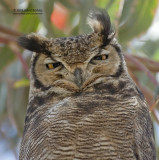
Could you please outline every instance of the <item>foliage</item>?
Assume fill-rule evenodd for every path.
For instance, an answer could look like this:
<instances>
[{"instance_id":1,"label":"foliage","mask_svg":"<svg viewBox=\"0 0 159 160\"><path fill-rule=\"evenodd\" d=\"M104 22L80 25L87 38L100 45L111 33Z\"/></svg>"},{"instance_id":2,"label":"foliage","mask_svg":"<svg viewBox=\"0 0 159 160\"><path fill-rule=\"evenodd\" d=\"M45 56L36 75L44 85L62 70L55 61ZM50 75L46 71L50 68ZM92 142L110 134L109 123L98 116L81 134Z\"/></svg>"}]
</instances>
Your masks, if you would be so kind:
<instances>
[{"instance_id":1,"label":"foliage","mask_svg":"<svg viewBox=\"0 0 159 160\"><path fill-rule=\"evenodd\" d=\"M43 1L39 0L35 0L31 1L27 0L19 0L16 4L16 0L0 0L0 17L1 21L0 26L0 82L0 140L3 138L16 157L17 157L17 153L16 148L19 142L19 139L22 135L23 128L28 98L29 84L29 66L28 68L31 52L21 49L16 42L16 38L21 35L33 32L41 33L49 37L57 37L72 36L90 32L90 28L86 24L86 17L90 9L94 7L94 6L107 9L111 17L112 25L116 31L116 35L123 47L123 50L130 74L144 94L150 107L150 111L156 125L159 129L159 118L158 114L159 110L158 100L156 100L159 96L159 85L156 76L159 71L159 38L153 41L151 37L144 37L144 36L151 25L155 16L158 4L158 0L117 0L119 1L111 0L47 0ZM22 7L22 3L27 6L22 8L33 9L41 9L43 13L41 14L14 14L13 10ZM64 16L63 21L56 25L55 20L60 20L60 16ZM9 132L14 132L14 134L5 134ZM63 13L57 8L61 7ZM56 18L50 18L54 16ZM64 26L58 26L62 24Z\"/></svg>"}]
</instances>

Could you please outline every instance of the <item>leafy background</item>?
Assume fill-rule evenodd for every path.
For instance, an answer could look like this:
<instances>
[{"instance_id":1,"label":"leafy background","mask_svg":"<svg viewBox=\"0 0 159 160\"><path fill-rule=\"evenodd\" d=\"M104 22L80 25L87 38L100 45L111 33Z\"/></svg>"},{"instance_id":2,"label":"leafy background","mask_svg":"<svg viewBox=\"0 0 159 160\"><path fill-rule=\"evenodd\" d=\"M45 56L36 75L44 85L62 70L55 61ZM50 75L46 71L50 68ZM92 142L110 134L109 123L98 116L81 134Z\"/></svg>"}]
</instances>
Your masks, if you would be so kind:
<instances>
[{"instance_id":1,"label":"leafy background","mask_svg":"<svg viewBox=\"0 0 159 160\"><path fill-rule=\"evenodd\" d=\"M80 34L89 33L90 29L86 23L86 17L90 9L95 6L106 9L109 13L111 18L112 24L116 31L116 36L121 44L130 74L144 94L147 100L150 111L154 124L158 159L159 157L159 1L157 0L78 0L4 0L0 0L0 159L7 160L14 160L18 159L18 151L23 129L24 121L28 99L29 85L29 63L31 55L31 52L22 49L16 42L16 38L21 35L33 32L39 33L48 37L57 37L72 36ZM43 13L41 14L15 14L14 9L27 9L41 9Z\"/></svg>"}]
</instances>

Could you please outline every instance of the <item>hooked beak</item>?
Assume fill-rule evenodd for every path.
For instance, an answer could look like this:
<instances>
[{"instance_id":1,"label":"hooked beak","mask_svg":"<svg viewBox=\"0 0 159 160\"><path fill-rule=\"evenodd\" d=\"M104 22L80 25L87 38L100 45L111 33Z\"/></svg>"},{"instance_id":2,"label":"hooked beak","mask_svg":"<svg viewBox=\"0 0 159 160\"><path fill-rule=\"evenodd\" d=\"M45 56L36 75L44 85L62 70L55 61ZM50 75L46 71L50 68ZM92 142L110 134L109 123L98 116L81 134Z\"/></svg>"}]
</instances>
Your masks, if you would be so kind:
<instances>
[{"instance_id":1,"label":"hooked beak","mask_svg":"<svg viewBox=\"0 0 159 160\"><path fill-rule=\"evenodd\" d=\"M79 88L81 87L83 83L82 70L80 68L76 68L74 72L75 80L75 82Z\"/></svg>"}]
</instances>

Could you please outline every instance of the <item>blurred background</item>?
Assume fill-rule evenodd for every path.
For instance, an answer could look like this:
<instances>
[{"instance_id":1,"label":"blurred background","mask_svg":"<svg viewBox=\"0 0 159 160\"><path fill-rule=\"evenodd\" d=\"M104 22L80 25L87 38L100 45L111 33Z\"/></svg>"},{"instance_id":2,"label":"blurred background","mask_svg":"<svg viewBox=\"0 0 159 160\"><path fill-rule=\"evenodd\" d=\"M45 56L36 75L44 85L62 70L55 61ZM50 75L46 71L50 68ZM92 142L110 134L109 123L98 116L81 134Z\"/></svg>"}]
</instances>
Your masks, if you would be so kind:
<instances>
[{"instance_id":1,"label":"blurred background","mask_svg":"<svg viewBox=\"0 0 159 160\"><path fill-rule=\"evenodd\" d=\"M106 9L110 15L113 28L116 30L116 36L122 46L122 48L130 74L139 87L145 95L154 124L156 142L158 158L159 160L159 0L31 0L0 0L0 160L17 160L19 147L22 135L28 99L29 85L29 64L31 56L31 52L27 50L23 50L16 42L16 38L21 35L35 32L48 37L57 37L74 36L79 34L83 34L92 32L86 23L86 18L89 10L95 6Z\"/></svg>"}]
</instances>

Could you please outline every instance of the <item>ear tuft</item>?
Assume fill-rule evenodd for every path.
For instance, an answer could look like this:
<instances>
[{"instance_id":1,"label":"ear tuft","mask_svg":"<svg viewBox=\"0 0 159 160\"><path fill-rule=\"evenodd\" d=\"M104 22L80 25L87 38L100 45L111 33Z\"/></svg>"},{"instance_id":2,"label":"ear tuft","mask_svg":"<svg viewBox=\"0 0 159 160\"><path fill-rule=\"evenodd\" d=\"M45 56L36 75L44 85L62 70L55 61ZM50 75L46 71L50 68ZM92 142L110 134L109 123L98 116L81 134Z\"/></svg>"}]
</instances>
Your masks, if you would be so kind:
<instances>
[{"instance_id":1,"label":"ear tuft","mask_svg":"<svg viewBox=\"0 0 159 160\"><path fill-rule=\"evenodd\" d=\"M95 8L97 9L92 9L89 13L88 18L87 16L87 21L88 23L95 33L99 33L104 36L103 43L106 44L107 44L114 38L115 32L113 32L111 25L110 18L107 12L103 9L99 9Z\"/></svg>"},{"instance_id":2,"label":"ear tuft","mask_svg":"<svg viewBox=\"0 0 159 160\"><path fill-rule=\"evenodd\" d=\"M34 52L41 53L47 53L47 50L48 42L47 38L42 37L34 33L24 36L22 36L17 39L18 44L24 48Z\"/></svg>"}]
</instances>

